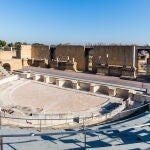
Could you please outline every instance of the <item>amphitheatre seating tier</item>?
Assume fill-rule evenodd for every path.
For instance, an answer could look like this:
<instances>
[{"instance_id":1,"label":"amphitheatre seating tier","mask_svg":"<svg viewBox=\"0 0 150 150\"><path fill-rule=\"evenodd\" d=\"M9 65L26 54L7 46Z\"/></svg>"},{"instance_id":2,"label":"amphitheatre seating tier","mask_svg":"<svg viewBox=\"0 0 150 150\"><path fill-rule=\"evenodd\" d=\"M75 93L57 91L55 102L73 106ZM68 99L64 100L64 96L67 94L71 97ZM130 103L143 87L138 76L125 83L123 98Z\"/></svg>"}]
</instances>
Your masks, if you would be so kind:
<instances>
[{"instance_id":1,"label":"amphitheatre seating tier","mask_svg":"<svg viewBox=\"0 0 150 150\"><path fill-rule=\"evenodd\" d=\"M8 88L3 88L3 86L8 86L4 85L0 88L5 89L1 91L1 102L2 98L6 100L3 103L3 110L9 110L5 112L5 116L12 117L18 117L29 118L29 121L32 117L36 120L32 120L30 125L25 122L20 120L15 123L11 120L4 119L7 124L14 124L26 126L33 126L35 127L39 125L37 119L41 118L42 119L54 119L53 121L47 120L45 126L51 126L55 125L60 126L63 124L71 126L77 125L75 121L74 123L74 118L78 117L79 119L78 125L83 123L83 118L87 118L86 120L87 124L90 124L103 121L107 119L112 117L116 112L111 115L107 116L103 116L100 113L101 106L105 106L105 102L112 101L116 102L122 105L116 109L118 113L123 110L126 106L124 102L123 102L121 98L114 97L110 97L107 95L102 95L102 93L94 93L90 92L91 84L86 82L81 81L69 80L64 78L60 78L52 76L44 75L33 73L26 72L22 73L17 72L19 73L15 76L16 78L9 82L10 84ZM58 99L59 105L55 104ZM56 90L59 93L55 95ZM62 102L63 106L64 107L60 107ZM50 97L45 96L48 94ZM95 86L100 86L99 84ZM54 107L52 106L54 102ZM52 104L52 100L54 101Z\"/></svg>"},{"instance_id":2,"label":"amphitheatre seating tier","mask_svg":"<svg viewBox=\"0 0 150 150\"><path fill-rule=\"evenodd\" d=\"M148 124L150 123L150 114L149 112L145 112L135 117L121 121L115 121L117 122L102 125L98 125L90 127L86 127L86 143L87 149L109 150L120 149L136 149L138 148L148 150L149 148L149 143L150 139L149 128ZM61 130L63 129L52 130L48 129L43 130L40 132L36 130L32 129L22 129L18 128L3 127L1 131L2 136L3 135L10 135L14 136L21 135L23 134L27 136L28 134L28 137L15 137L15 141L13 143L12 138L4 138L5 142L13 144L13 146L17 149L22 149L22 147L25 149L37 149L37 147L44 149L46 149L49 147L52 149L65 149L84 149L85 144L84 140L85 138L84 134L84 130L75 128L67 129ZM4 144L4 148L8 149L8 148L12 149L12 144L11 147L6 144ZM35 136L38 134L40 136ZM30 141L30 144L27 143Z\"/></svg>"},{"instance_id":3,"label":"amphitheatre seating tier","mask_svg":"<svg viewBox=\"0 0 150 150\"><path fill-rule=\"evenodd\" d=\"M139 93L137 91L129 89L121 88L103 84L98 84L89 82L82 80L76 80L65 78L60 78L57 76L36 73L34 72L16 72L15 79L17 81L11 81L12 87L10 86L1 96L5 95L5 100L3 104L10 105L10 112L12 110L14 112L10 114L8 113L4 114L10 119L5 118L3 123L9 124L13 124L23 126L38 127L40 123L44 127L51 126L55 127L78 126L82 125L84 119L86 125L99 123L107 120L114 119L118 119L118 114L122 111L127 108L134 107L133 95ZM45 96L51 92L51 94L55 94L55 91L59 92L55 96L49 95L51 98ZM128 112L121 115L122 118L134 112ZM51 102L52 98L54 100L55 104L51 106ZM56 104L57 100L61 101L57 107ZM61 106L61 102L64 106L64 112ZM11 118L18 118L15 122ZM24 120L30 120L30 123L28 123ZM36 99L32 96L36 94ZM23 119L18 120L21 116ZM14 102L16 103L8 103L10 102ZM67 100L69 97L70 101ZM11 104L16 104L14 105L11 106ZM14 98L10 100L9 98ZM7 95L5 94L7 91ZM8 90L10 93L9 95ZM62 100L65 99L65 101ZM53 109L56 108L56 110Z\"/></svg>"}]
</instances>

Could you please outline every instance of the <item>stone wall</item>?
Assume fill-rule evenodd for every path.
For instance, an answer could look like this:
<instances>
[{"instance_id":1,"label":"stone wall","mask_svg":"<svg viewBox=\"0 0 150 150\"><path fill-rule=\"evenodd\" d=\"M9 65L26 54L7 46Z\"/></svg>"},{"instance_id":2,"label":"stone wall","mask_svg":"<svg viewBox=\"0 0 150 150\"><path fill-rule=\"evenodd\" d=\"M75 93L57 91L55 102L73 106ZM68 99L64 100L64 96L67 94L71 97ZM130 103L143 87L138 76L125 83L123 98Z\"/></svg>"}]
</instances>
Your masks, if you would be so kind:
<instances>
[{"instance_id":1,"label":"stone wall","mask_svg":"<svg viewBox=\"0 0 150 150\"><path fill-rule=\"evenodd\" d=\"M11 59L14 54L12 51L0 51L0 60L7 60Z\"/></svg>"},{"instance_id":2,"label":"stone wall","mask_svg":"<svg viewBox=\"0 0 150 150\"><path fill-rule=\"evenodd\" d=\"M4 66L2 65L6 65L10 66L10 69L11 71L17 69L21 69L22 67L22 60L21 59L13 58L14 56L14 51L0 51L0 57L1 65Z\"/></svg>"},{"instance_id":3,"label":"stone wall","mask_svg":"<svg viewBox=\"0 0 150 150\"><path fill-rule=\"evenodd\" d=\"M77 70L81 71L85 71L85 50L84 46L80 46L64 45L59 45L61 46L57 46L55 52L55 56L56 58L60 56L69 56L69 57L72 61L72 58L75 58L75 62L77 62Z\"/></svg>"},{"instance_id":4,"label":"stone wall","mask_svg":"<svg viewBox=\"0 0 150 150\"><path fill-rule=\"evenodd\" d=\"M32 45L31 50L31 57L35 59L48 59L46 60L50 59L50 52L49 48L50 50L49 46L40 46Z\"/></svg>"},{"instance_id":5,"label":"stone wall","mask_svg":"<svg viewBox=\"0 0 150 150\"><path fill-rule=\"evenodd\" d=\"M122 68L124 64L124 57L126 57L126 68L132 68L133 62L132 60L133 56L133 46L126 46L110 45L104 46L100 45L102 46L96 46L92 47L92 58L92 71L95 72L102 73L105 75L122 76L120 75L127 76L135 76L136 70L133 69L133 71L129 69L123 69L123 71L122 72ZM76 70L83 71L87 71L88 58L87 54L90 49L86 47L79 45L57 45L54 51L56 61L56 58L61 57L67 58L68 55L69 57L69 63L74 58L74 62L76 62L76 64L75 69L69 64L67 69L74 70L78 69ZM25 61L26 59L39 61L44 60L45 62L45 66L49 66L48 62L49 62L52 49L51 50L49 46L39 45L21 45L20 49L17 50L17 54L19 51L20 55L21 56L16 58L21 58ZM11 60L14 55L14 52L10 51L0 51L0 59L6 59ZM137 50L135 50L135 67L138 67L138 59ZM98 57L101 56L101 63L105 66L103 67L98 67ZM108 67L106 66L105 68L106 60L106 56L108 56ZM27 62L23 61L25 63L22 63L22 64L27 66ZM21 62L16 59L16 63L17 61ZM18 70L20 67L20 65L19 66Z\"/></svg>"},{"instance_id":6,"label":"stone wall","mask_svg":"<svg viewBox=\"0 0 150 150\"><path fill-rule=\"evenodd\" d=\"M21 55L21 58L26 59L26 58L31 59L32 58L31 53L31 45L21 45L20 51Z\"/></svg>"},{"instance_id":7,"label":"stone wall","mask_svg":"<svg viewBox=\"0 0 150 150\"><path fill-rule=\"evenodd\" d=\"M101 56L101 62L102 64L106 64L106 56L108 53L108 65L124 66L123 65L124 56L126 56L126 66L132 66L132 50L133 46L115 46L111 45L113 46L95 46L93 50L94 51L93 54L93 60L92 58L93 64L92 69L95 73L96 71L96 67L98 63L98 57ZM139 66L137 65L137 50L136 52L135 59L136 63L135 61L135 67Z\"/></svg>"},{"instance_id":8,"label":"stone wall","mask_svg":"<svg viewBox=\"0 0 150 150\"><path fill-rule=\"evenodd\" d=\"M32 59L30 58L39 59L49 59L50 54L49 51L49 46L39 45L21 45L21 50L20 48L21 54L21 58L27 59L25 58Z\"/></svg>"},{"instance_id":9,"label":"stone wall","mask_svg":"<svg viewBox=\"0 0 150 150\"><path fill-rule=\"evenodd\" d=\"M15 70L22 69L22 65L23 67L22 63L23 65L22 60L23 59L14 59L14 58L10 60L11 70Z\"/></svg>"},{"instance_id":10,"label":"stone wall","mask_svg":"<svg viewBox=\"0 0 150 150\"><path fill-rule=\"evenodd\" d=\"M29 65L37 67L39 66L46 67L48 65L48 61L50 58L50 50L49 46L41 45L22 45L20 49L21 57L23 60L23 66L27 66ZM43 61L41 64L41 60L42 61L44 60L44 64ZM31 63L28 62L30 61Z\"/></svg>"},{"instance_id":11,"label":"stone wall","mask_svg":"<svg viewBox=\"0 0 150 150\"><path fill-rule=\"evenodd\" d=\"M22 69L22 63L23 65L22 59L11 58L13 59L2 60L2 66L6 64L10 65L10 69L11 71L19 69Z\"/></svg>"}]
</instances>

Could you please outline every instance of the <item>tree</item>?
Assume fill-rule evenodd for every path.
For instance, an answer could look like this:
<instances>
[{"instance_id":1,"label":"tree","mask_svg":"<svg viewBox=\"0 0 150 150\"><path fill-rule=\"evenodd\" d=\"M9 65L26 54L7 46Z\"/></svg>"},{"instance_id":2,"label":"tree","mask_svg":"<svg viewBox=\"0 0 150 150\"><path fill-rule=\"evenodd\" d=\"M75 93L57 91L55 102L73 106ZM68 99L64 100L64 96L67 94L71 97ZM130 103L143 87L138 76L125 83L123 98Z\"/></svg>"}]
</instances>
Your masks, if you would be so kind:
<instances>
[{"instance_id":1,"label":"tree","mask_svg":"<svg viewBox=\"0 0 150 150\"><path fill-rule=\"evenodd\" d=\"M2 47L6 46L7 42L6 44L6 41L0 40L0 47Z\"/></svg>"},{"instance_id":2,"label":"tree","mask_svg":"<svg viewBox=\"0 0 150 150\"><path fill-rule=\"evenodd\" d=\"M27 45L27 43L25 42L21 42L17 41L19 42L15 42L15 47L20 47L22 45Z\"/></svg>"},{"instance_id":3,"label":"tree","mask_svg":"<svg viewBox=\"0 0 150 150\"><path fill-rule=\"evenodd\" d=\"M27 45L27 43L25 42L21 43L24 45Z\"/></svg>"},{"instance_id":4,"label":"tree","mask_svg":"<svg viewBox=\"0 0 150 150\"><path fill-rule=\"evenodd\" d=\"M22 42L15 42L15 47L20 47L22 44Z\"/></svg>"},{"instance_id":5,"label":"tree","mask_svg":"<svg viewBox=\"0 0 150 150\"><path fill-rule=\"evenodd\" d=\"M34 43L31 45L38 46L43 46L45 44L38 43Z\"/></svg>"},{"instance_id":6,"label":"tree","mask_svg":"<svg viewBox=\"0 0 150 150\"><path fill-rule=\"evenodd\" d=\"M14 45L12 42L8 44L7 43L8 47L13 47Z\"/></svg>"}]
</instances>

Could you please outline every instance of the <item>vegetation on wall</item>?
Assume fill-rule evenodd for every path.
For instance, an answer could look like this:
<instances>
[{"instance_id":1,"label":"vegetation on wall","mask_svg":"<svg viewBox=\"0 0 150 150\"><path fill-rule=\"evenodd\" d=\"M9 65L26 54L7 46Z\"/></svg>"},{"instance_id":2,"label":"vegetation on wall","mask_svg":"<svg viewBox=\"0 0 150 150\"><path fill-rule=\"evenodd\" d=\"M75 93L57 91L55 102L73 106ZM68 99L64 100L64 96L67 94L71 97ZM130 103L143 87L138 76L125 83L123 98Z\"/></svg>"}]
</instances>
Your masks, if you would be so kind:
<instances>
[{"instance_id":1,"label":"vegetation on wall","mask_svg":"<svg viewBox=\"0 0 150 150\"><path fill-rule=\"evenodd\" d=\"M0 47L17 47L23 45L27 45L27 43L26 42L22 42L18 41L14 43L13 42L7 43L6 41L2 40L0 40Z\"/></svg>"},{"instance_id":2,"label":"vegetation on wall","mask_svg":"<svg viewBox=\"0 0 150 150\"><path fill-rule=\"evenodd\" d=\"M44 44L40 43L34 43L31 45L37 46L35 45L40 46L44 46Z\"/></svg>"}]
</instances>

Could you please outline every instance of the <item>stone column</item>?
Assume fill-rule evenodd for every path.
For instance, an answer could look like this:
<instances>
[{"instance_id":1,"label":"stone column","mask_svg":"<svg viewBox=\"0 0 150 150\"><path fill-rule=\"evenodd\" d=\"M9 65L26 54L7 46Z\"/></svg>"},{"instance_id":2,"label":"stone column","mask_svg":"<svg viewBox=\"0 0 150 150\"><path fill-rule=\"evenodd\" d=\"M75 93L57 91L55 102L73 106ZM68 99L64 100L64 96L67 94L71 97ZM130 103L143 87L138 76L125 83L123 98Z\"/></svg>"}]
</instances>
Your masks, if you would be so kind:
<instances>
[{"instance_id":1,"label":"stone column","mask_svg":"<svg viewBox=\"0 0 150 150\"><path fill-rule=\"evenodd\" d=\"M108 66L109 58L109 56L107 52L106 59L106 64L104 65Z\"/></svg>"},{"instance_id":2,"label":"stone column","mask_svg":"<svg viewBox=\"0 0 150 150\"><path fill-rule=\"evenodd\" d=\"M72 63L76 62L75 61L75 58L72 58Z\"/></svg>"},{"instance_id":3,"label":"stone column","mask_svg":"<svg viewBox=\"0 0 150 150\"><path fill-rule=\"evenodd\" d=\"M135 44L132 48L132 67L135 68Z\"/></svg>"},{"instance_id":4,"label":"stone column","mask_svg":"<svg viewBox=\"0 0 150 150\"><path fill-rule=\"evenodd\" d=\"M34 63L34 58L31 59L32 63L33 65Z\"/></svg>"},{"instance_id":5,"label":"stone column","mask_svg":"<svg viewBox=\"0 0 150 150\"><path fill-rule=\"evenodd\" d=\"M67 61L68 63L70 59L68 55L67 57Z\"/></svg>"},{"instance_id":6,"label":"stone column","mask_svg":"<svg viewBox=\"0 0 150 150\"><path fill-rule=\"evenodd\" d=\"M123 59L123 67L126 68L126 56L124 54Z\"/></svg>"},{"instance_id":7,"label":"stone column","mask_svg":"<svg viewBox=\"0 0 150 150\"><path fill-rule=\"evenodd\" d=\"M99 56L98 59L98 65L101 65L101 56Z\"/></svg>"},{"instance_id":8,"label":"stone column","mask_svg":"<svg viewBox=\"0 0 150 150\"><path fill-rule=\"evenodd\" d=\"M58 64L59 60L57 56L56 60L57 66L56 66L58 69Z\"/></svg>"}]
</instances>

